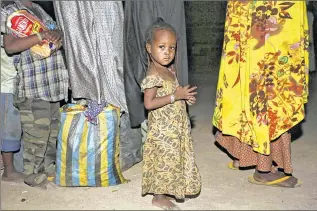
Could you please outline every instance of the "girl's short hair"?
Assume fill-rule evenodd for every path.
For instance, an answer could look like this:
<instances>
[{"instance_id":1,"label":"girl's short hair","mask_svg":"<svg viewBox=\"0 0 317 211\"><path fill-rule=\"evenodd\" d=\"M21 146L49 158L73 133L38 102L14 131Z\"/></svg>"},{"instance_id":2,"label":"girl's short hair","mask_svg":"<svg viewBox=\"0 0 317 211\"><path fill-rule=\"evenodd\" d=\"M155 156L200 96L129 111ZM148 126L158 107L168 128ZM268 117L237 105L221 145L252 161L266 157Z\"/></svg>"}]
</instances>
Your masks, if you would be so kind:
<instances>
[{"instance_id":1,"label":"girl's short hair","mask_svg":"<svg viewBox=\"0 0 317 211\"><path fill-rule=\"evenodd\" d=\"M153 40L153 36L155 31L158 30L169 30L175 34L177 38L177 33L174 27L167 23L161 18L159 17L147 30L145 36L145 42L147 43L151 43Z\"/></svg>"}]
</instances>

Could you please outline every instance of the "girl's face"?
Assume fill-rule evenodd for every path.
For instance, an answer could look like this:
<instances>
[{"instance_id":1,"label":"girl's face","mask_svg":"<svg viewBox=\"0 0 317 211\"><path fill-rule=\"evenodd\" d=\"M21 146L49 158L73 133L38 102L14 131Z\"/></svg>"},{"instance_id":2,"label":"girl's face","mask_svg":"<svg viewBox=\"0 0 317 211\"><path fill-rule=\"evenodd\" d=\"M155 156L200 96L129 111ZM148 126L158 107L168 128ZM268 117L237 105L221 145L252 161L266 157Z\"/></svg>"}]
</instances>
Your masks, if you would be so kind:
<instances>
[{"instance_id":1,"label":"girl's face","mask_svg":"<svg viewBox=\"0 0 317 211\"><path fill-rule=\"evenodd\" d=\"M168 66L173 60L175 56L177 40L176 42L176 35L172 31L164 29L158 29L154 31L153 36L152 42L151 44L147 43L146 46L148 52L151 56L155 63L157 63L162 66Z\"/></svg>"}]
</instances>

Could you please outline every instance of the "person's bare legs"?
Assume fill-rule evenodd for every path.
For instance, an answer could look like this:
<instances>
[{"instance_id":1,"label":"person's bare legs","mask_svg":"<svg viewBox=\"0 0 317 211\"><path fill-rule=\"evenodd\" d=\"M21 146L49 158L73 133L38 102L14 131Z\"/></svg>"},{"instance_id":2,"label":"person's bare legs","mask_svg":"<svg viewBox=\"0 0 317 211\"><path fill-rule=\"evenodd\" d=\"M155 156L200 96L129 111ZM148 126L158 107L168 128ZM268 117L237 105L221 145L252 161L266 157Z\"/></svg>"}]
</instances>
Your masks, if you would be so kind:
<instances>
[{"instance_id":1,"label":"person's bare legs","mask_svg":"<svg viewBox=\"0 0 317 211\"><path fill-rule=\"evenodd\" d=\"M4 181L19 182L23 182L23 181L25 177L22 173L16 171L16 170L13 163L13 156L14 156L13 152L2 152L2 156L4 167L4 172L2 176L2 180Z\"/></svg>"}]
</instances>

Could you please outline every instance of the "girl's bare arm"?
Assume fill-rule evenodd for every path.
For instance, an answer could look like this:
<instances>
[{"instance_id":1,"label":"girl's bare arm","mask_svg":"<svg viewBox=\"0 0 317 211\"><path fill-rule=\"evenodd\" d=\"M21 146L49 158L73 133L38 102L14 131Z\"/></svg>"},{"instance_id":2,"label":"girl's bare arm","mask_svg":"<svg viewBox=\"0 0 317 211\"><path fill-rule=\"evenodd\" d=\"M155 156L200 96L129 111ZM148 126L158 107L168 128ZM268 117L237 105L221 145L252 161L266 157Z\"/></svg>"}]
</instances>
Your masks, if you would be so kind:
<instances>
[{"instance_id":1,"label":"girl's bare arm","mask_svg":"<svg viewBox=\"0 0 317 211\"><path fill-rule=\"evenodd\" d=\"M146 89L144 92L144 104L146 109L149 110L153 110L164 106L171 103L171 95L167 95L163 97L156 97L158 87L154 87L150 89Z\"/></svg>"},{"instance_id":2,"label":"girl's bare arm","mask_svg":"<svg viewBox=\"0 0 317 211\"><path fill-rule=\"evenodd\" d=\"M155 87L154 87L150 89L146 89L144 92L144 104L146 109L151 110L159 108L171 103L171 96L174 95L175 100L190 100L194 101L191 103L194 103L195 98L191 98L193 97L198 93L193 91L198 87L191 87L190 89L188 84L187 86L183 87L180 86L176 88L175 92L173 94L167 95L163 97L156 97L157 89L159 88Z\"/></svg>"}]
</instances>

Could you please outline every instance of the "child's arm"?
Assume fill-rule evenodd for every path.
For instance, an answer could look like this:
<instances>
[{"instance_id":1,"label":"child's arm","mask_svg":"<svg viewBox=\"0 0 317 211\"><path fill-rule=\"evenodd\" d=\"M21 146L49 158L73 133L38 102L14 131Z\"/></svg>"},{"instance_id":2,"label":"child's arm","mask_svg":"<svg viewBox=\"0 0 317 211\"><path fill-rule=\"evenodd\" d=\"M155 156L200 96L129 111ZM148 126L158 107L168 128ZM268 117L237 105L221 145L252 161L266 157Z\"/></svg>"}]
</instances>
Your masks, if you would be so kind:
<instances>
[{"instance_id":1,"label":"child's arm","mask_svg":"<svg viewBox=\"0 0 317 211\"><path fill-rule=\"evenodd\" d=\"M13 36L12 34L5 34L3 38L5 51L9 54L19 53L24 51L36 45L41 43L41 41L40 37L43 39L53 42L59 40L61 37L61 33L58 29L53 31L47 31L39 33L40 35L41 36L35 35L37 34L26 37L21 38Z\"/></svg>"},{"instance_id":2,"label":"child's arm","mask_svg":"<svg viewBox=\"0 0 317 211\"><path fill-rule=\"evenodd\" d=\"M147 110L151 110L159 108L169 104L173 103L172 95L173 96L174 96L175 101L180 100L187 100L192 99L193 96L197 94L197 92L192 92L198 87L195 87L189 88L189 85L188 85L184 87L179 86L174 93L163 97L156 97L157 89L159 88L155 87L154 87L150 89L146 89L144 92L144 103L145 107Z\"/></svg>"},{"instance_id":3,"label":"child's arm","mask_svg":"<svg viewBox=\"0 0 317 211\"><path fill-rule=\"evenodd\" d=\"M146 89L144 92L144 103L145 107L147 110L151 110L159 108L171 103L171 96L173 95L169 95L162 97L156 97L157 90L158 88L156 87L154 87L150 89Z\"/></svg>"}]
</instances>

